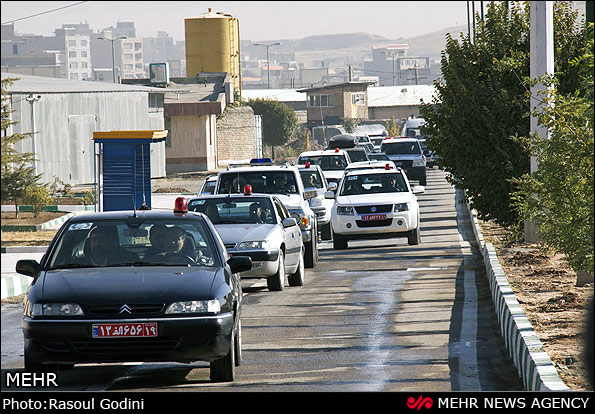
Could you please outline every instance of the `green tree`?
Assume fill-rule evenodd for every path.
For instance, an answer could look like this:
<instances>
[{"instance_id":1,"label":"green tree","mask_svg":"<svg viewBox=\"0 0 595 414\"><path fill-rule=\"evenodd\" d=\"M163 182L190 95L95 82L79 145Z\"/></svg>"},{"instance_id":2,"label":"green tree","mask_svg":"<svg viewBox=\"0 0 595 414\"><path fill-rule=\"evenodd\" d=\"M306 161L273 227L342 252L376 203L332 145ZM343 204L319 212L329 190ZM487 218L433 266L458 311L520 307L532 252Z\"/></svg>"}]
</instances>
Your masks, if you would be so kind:
<instances>
[{"instance_id":1,"label":"green tree","mask_svg":"<svg viewBox=\"0 0 595 414\"><path fill-rule=\"evenodd\" d=\"M39 185L38 182L41 175L36 175L32 166L32 162L34 159L34 154L30 153L20 153L14 149L14 145L21 140L32 135L31 133L17 134L7 135L8 127L17 123L10 119L11 110L6 87L13 84L19 78L6 78L1 80L1 92L2 96L1 111L1 126L2 130L1 143L1 161L0 170L1 174L0 183L0 196L2 203L9 201L15 204L15 216L18 217L18 202L25 194L27 187Z\"/></svg>"},{"instance_id":2,"label":"green tree","mask_svg":"<svg viewBox=\"0 0 595 414\"><path fill-rule=\"evenodd\" d=\"M537 134L531 137L531 143L539 163L538 169L531 174L526 174L516 180L519 190L512 196L513 204L521 215L537 225L541 239L548 245L565 254L574 269L593 273L594 269L594 149L594 120L593 23L591 28L586 46L582 57L571 61L571 70L583 85L579 90L566 92L556 86L559 80L542 78L541 82L552 87L541 95L546 105L542 105L539 115L539 123L547 127L549 132L548 137L542 137Z\"/></svg>"},{"instance_id":3,"label":"green tree","mask_svg":"<svg viewBox=\"0 0 595 414\"><path fill-rule=\"evenodd\" d=\"M297 123L297 117L292 109L288 106L276 100L266 99L258 98L260 99L252 99L248 100L247 105L251 107L256 115L262 115L263 145L271 145L273 157L274 159L274 147L286 144L293 135L295 131Z\"/></svg>"},{"instance_id":4,"label":"green tree","mask_svg":"<svg viewBox=\"0 0 595 414\"><path fill-rule=\"evenodd\" d=\"M491 219L505 226L518 225L522 220L517 209L511 207L511 196L517 189L514 179L529 172L531 147L529 138L530 120L530 109L527 83L530 65L529 46L530 31L528 2L489 2L485 20L478 23L474 40L462 35L460 42L447 35L446 48L442 53L441 64L443 79L435 82L438 98L421 106L421 113L427 122L425 130L430 136L426 141L429 148L438 155L451 183L465 191L472 207L476 209L480 218ZM584 28L576 24L576 14L563 2L554 2L554 28L555 50L565 51L555 56L555 66L561 90L573 91L578 88L579 82L568 62L582 53L585 36Z\"/></svg>"},{"instance_id":5,"label":"green tree","mask_svg":"<svg viewBox=\"0 0 595 414\"><path fill-rule=\"evenodd\" d=\"M400 132L398 126L398 124L394 116L395 115L391 116L391 117L390 121L387 121L385 126L389 137L396 137L400 136Z\"/></svg>"},{"instance_id":6,"label":"green tree","mask_svg":"<svg viewBox=\"0 0 595 414\"><path fill-rule=\"evenodd\" d=\"M350 134L354 133L359 123L359 119L346 117L342 120L341 124L344 128L347 133Z\"/></svg>"}]
</instances>

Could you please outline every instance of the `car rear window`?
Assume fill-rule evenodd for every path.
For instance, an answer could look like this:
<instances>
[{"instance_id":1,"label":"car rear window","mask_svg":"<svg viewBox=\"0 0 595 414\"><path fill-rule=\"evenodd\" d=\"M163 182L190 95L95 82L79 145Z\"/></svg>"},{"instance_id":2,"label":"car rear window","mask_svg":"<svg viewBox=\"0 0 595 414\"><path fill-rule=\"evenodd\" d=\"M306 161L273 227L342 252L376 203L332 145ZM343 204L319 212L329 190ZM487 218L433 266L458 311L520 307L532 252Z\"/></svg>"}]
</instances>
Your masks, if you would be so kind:
<instances>
[{"instance_id":1,"label":"car rear window","mask_svg":"<svg viewBox=\"0 0 595 414\"><path fill-rule=\"evenodd\" d=\"M383 142L380 150L388 155L403 154L421 154L422 152L420 147L417 141L407 141L403 142L393 142L391 143Z\"/></svg>"}]
</instances>

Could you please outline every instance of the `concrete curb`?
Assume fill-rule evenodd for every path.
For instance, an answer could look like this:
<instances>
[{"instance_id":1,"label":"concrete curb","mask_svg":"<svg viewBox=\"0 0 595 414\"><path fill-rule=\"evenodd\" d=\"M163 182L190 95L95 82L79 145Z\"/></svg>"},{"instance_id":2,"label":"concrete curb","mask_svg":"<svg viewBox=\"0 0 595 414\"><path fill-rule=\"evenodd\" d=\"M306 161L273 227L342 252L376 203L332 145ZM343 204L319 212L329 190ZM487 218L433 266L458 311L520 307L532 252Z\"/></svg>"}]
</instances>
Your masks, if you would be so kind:
<instances>
[{"instance_id":1,"label":"concrete curb","mask_svg":"<svg viewBox=\"0 0 595 414\"><path fill-rule=\"evenodd\" d=\"M511 358L518 371L526 390L531 391L570 391L569 387L559 378L556 368L544 349L542 344L516 298L497 256L494 246L490 243L485 242L481 231L475 210L471 210L469 203L466 203L471 219L473 231L483 256L491 292L502 335Z\"/></svg>"},{"instance_id":2,"label":"concrete curb","mask_svg":"<svg viewBox=\"0 0 595 414\"><path fill-rule=\"evenodd\" d=\"M2 276L1 281L1 299L18 296L24 294L27 290L30 284L34 280L30 277L19 275L10 275L8 276Z\"/></svg>"}]
</instances>

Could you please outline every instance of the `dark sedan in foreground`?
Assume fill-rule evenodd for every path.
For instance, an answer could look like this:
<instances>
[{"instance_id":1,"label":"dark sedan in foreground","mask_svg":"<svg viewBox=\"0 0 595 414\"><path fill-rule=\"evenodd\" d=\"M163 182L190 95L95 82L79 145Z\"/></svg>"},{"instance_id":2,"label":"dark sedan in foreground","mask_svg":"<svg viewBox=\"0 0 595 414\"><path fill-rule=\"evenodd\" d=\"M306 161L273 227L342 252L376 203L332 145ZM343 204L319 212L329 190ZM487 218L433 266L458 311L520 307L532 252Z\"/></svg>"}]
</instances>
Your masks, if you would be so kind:
<instances>
[{"instance_id":1,"label":"dark sedan in foreground","mask_svg":"<svg viewBox=\"0 0 595 414\"><path fill-rule=\"evenodd\" d=\"M71 217L59 230L41 261L21 260L16 265L16 271L34 278L25 298L23 322L25 369L34 372L56 367L87 363L170 361L180 362L209 361L212 381L234 381L235 367L241 363L241 308L242 292L238 273L251 268L251 258L239 256L230 258L217 232L210 221L202 213L188 212L185 199L178 199L175 211L128 211L92 213Z\"/></svg>"}]
</instances>

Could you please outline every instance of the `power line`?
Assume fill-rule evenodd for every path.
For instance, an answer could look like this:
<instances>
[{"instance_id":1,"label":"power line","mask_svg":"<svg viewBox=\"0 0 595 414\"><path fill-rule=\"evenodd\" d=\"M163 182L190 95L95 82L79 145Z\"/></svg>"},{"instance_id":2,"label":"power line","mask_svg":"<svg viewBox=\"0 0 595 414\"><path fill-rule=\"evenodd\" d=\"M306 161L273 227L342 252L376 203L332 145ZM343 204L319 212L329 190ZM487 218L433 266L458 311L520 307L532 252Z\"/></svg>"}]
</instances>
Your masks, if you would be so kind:
<instances>
[{"instance_id":1,"label":"power line","mask_svg":"<svg viewBox=\"0 0 595 414\"><path fill-rule=\"evenodd\" d=\"M65 6L50 10L32 15L13 20L9 21L3 22L0 24L5 24L12 23L30 18L49 13L55 11L71 7L87 2L88 1L82 1L80 2Z\"/></svg>"}]
</instances>

